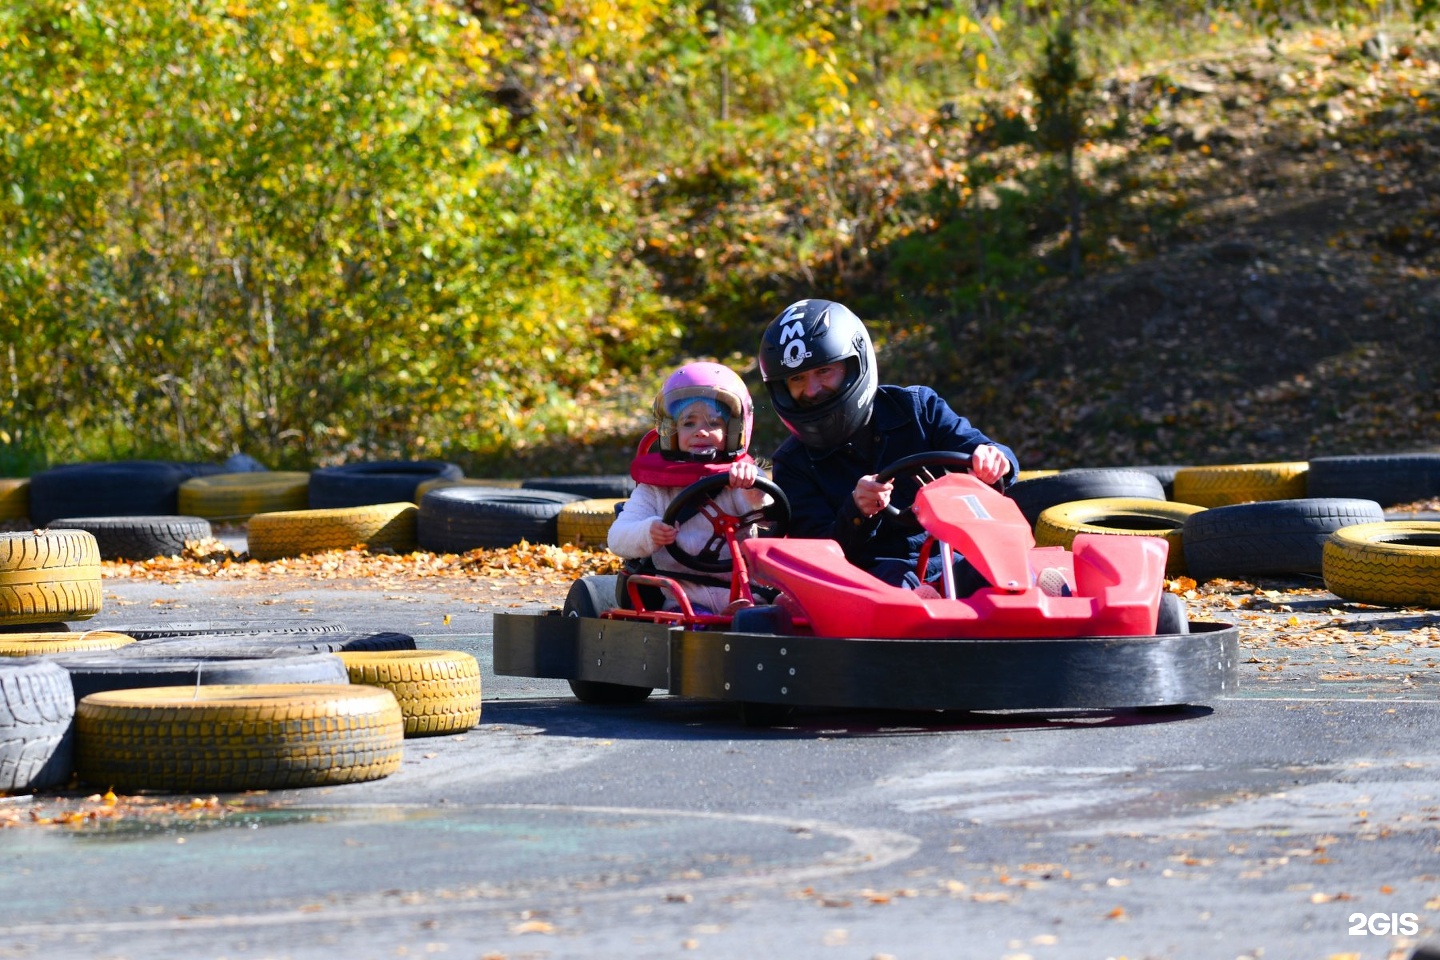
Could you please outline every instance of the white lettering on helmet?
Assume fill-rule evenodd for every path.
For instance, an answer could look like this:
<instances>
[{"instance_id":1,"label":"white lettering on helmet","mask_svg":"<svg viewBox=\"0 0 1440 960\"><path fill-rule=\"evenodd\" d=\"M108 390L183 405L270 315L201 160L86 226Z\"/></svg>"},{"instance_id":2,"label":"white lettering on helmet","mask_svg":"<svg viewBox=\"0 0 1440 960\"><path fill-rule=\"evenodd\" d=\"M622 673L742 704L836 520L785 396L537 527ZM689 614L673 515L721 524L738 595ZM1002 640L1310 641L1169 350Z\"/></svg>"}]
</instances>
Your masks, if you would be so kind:
<instances>
[{"instance_id":1,"label":"white lettering on helmet","mask_svg":"<svg viewBox=\"0 0 1440 960\"><path fill-rule=\"evenodd\" d=\"M782 362L786 367L797 367L813 354L807 350L803 340L795 340L785 346Z\"/></svg>"},{"instance_id":2,"label":"white lettering on helmet","mask_svg":"<svg viewBox=\"0 0 1440 960\"><path fill-rule=\"evenodd\" d=\"M811 352L807 349L804 340L804 309L809 300L802 300L793 304L784 311L777 321L780 326L779 341L783 348L782 364L788 367L795 367L811 356Z\"/></svg>"}]
</instances>

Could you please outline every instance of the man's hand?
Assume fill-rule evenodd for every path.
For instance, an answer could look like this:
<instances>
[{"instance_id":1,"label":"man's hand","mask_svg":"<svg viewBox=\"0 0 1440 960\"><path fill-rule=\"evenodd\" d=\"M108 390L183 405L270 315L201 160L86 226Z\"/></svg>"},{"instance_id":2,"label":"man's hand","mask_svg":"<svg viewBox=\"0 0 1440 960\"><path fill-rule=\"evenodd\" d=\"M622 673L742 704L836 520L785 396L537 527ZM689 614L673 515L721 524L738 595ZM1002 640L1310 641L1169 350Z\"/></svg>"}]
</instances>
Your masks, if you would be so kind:
<instances>
[{"instance_id":1,"label":"man's hand","mask_svg":"<svg viewBox=\"0 0 1440 960\"><path fill-rule=\"evenodd\" d=\"M986 444L976 447L971 454L970 473L984 483L993 484L1005 476L1010 468L1010 462L995 446Z\"/></svg>"},{"instance_id":2,"label":"man's hand","mask_svg":"<svg viewBox=\"0 0 1440 960\"><path fill-rule=\"evenodd\" d=\"M858 482L852 496L858 510L866 517L874 516L889 505L893 489L893 482L881 483L876 480L876 475L863 476Z\"/></svg>"}]
</instances>

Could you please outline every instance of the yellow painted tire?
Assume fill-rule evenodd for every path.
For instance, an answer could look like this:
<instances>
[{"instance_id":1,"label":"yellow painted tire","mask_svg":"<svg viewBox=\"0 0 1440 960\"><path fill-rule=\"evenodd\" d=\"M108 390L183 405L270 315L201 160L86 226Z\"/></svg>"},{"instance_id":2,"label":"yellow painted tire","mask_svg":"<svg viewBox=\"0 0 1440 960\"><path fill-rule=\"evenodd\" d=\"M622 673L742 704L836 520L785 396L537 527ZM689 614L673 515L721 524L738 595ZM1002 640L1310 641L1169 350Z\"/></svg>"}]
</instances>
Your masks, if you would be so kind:
<instances>
[{"instance_id":1,"label":"yellow painted tire","mask_svg":"<svg viewBox=\"0 0 1440 960\"><path fill-rule=\"evenodd\" d=\"M366 686L323 684L277 684L273 685L211 685L117 690L88 694L77 705L75 720L76 769L82 779L98 788L172 793L221 792L330 785L378 779L394 772L401 765L404 718L390 691Z\"/></svg>"},{"instance_id":2,"label":"yellow painted tire","mask_svg":"<svg viewBox=\"0 0 1440 960\"><path fill-rule=\"evenodd\" d=\"M1308 461L1189 467L1181 468L1175 472L1172 498L1176 501L1206 507L1223 506L1251 502L1298 499L1307 497Z\"/></svg>"},{"instance_id":3,"label":"yellow painted tire","mask_svg":"<svg viewBox=\"0 0 1440 960\"><path fill-rule=\"evenodd\" d=\"M1062 546L1069 550L1077 533L1092 533L1115 535L1145 535L1165 539L1169 545L1166 569L1166 576L1175 577L1186 573L1182 534L1183 526L1186 518L1207 508L1191 504L1135 498L1098 498L1056 505L1042 511L1037 520L1034 533L1037 546Z\"/></svg>"},{"instance_id":4,"label":"yellow painted tire","mask_svg":"<svg viewBox=\"0 0 1440 960\"><path fill-rule=\"evenodd\" d=\"M50 632L0 634L0 656L24 657L44 654L110 650L134 643L135 639L125 634L111 631L94 630L78 634Z\"/></svg>"},{"instance_id":5,"label":"yellow painted tire","mask_svg":"<svg viewBox=\"0 0 1440 960\"><path fill-rule=\"evenodd\" d=\"M1029 470L1021 470L1016 476L1016 482L1047 476L1052 476L1061 472L1057 469L1033 469Z\"/></svg>"},{"instance_id":6,"label":"yellow painted tire","mask_svg":"<svg viewBox=\"0 0 1440 960\"><path fill-rule=\"evenodd\" d=\"M345 665L352 684L376 686L388 689L395 697L405 718L406 737L464 732L478 723L481 715L481 677L478 661L470 654L454 651L426 650L396 651L343 651L338 654Z\"/></svg>"},{"instance_id":7,"label":"yellow painted tire","mask_svg":"<svg viewBox=\"0 0 1440 960\"><path fill-rule=\"evenodd\" d=\"M431 490L457 486L476 486L511 489L519 489L524 481L517 479L462 478L454 479L434 478L421 483L417 486L414 498L414 502L418 505L426 492Z\"/></svg>"},{"instance_id":8,"label":"yellow painted tire","mask_svg":"<svg viewBox=\"0 0 1440 960\"><path fill-rule=\"evenodd\" d=\"M596 498L571 502L562 506L557 517L557 539L559 544L569 544L598 548L604 547L608 540L608 531L616 516L616 506L624 502L625 498Z\"/></svg>"},{"instance_id":9,"label":"yellow painted tire","mask_svg":"<svg viewBox=\"0 0 1440 960\"><path fill-rule=\"evenodd\" d=\"M315 509L255 514L247 523L247 539L249 554L253 559L266 561L332 550L345 550L362 544L372 551L386 548L403 553L416 549L416 505L406 502L351 507Z\"/></svg>"},{"instance_id":10,"label":"yellow painted tire","mask_svg":"<svg viewBox=\"0 0 1440 960\"><path fill-rule=\"evenodd\" d=\"M95 537L89 532L78 530L49 530L26 533L0 533L0 624L27 624L90 619L100 612L102 601L99 547Z\"/></svg>"},{"instance_id":11,"label":"yellow painted tire","mask_svg":"<svg viewBox=\"0 0 1440 960\"><path fill-rule=\"evenodd\" d=\"M296 471L253 471L194 477L182 483L178 490L179 514L213 520L239 522L256 514L300 510L308 508L309 473Z\"/></svg>"},{"instance_id":12,"label":"yellow painted tire","mask_svg":"<svg viewBox=\"0 0 1440 960\"><path fill-rule=\"evenodd\" d=\"M1440 608L1440 521L1385 521L1352 525L1332 532L1323 546L1322 573L1327 589L1345 600L1389 606Z\"/></svg>"},{"instance_id":13,"label":"yellow painted tire","mask_svg":"<svg viewBox=\"0 0 1440 960\"><path fill-rule=\"evenodd\" d=\"M28 518L29 510L29 488L30 482L28 478L0 478L0 521Z\"/></svg>"}]
</instances>

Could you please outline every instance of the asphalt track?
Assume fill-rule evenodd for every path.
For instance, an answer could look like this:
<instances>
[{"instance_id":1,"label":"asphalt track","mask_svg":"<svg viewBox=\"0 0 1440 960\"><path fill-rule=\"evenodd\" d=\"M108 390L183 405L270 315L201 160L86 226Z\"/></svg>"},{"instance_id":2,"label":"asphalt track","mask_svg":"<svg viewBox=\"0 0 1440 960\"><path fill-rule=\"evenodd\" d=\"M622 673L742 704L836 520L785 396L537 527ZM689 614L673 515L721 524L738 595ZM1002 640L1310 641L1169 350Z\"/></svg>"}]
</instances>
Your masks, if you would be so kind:
<instances>
[{"instance_id":1,"label":"asphalt track","mask_svg":"<svg viewBox=\"0 0 1440 960\"><path fill-rule=\"evenodd\" d=\"M150 817L77 827L0 829L0 957L371 958L707 958L1166 958L1388 958L1440 939L1440 673L1440 613L1349 609L1345 619L1374 655L1348 669L1330 648L1265 647L1266 623L1248 619L1239 694L1175 712L923 713L807 711L779 730L745 728L730 705L656 697L634 708L582 707L561 682L489 674L491 621L496 610L440 590L404 594L306 582L279 588L107 579L105 612L85 626L104 628L145 621L312 616L366 629L404 629L423 647L470 650L486 670L481 725L463 735L407 740L402 770L375 783L240 796L222 817ZM1320 597L1272 615L1328 623L1337 601Z\"/></svg>"}]
</instances>

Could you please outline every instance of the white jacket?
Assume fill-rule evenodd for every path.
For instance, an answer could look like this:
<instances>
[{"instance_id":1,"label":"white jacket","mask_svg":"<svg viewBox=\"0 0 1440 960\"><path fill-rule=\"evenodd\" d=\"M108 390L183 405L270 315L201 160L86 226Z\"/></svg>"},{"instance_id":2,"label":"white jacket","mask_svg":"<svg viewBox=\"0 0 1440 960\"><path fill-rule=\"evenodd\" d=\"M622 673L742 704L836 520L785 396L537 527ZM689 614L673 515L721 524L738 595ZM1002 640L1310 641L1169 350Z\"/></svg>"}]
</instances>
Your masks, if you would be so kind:
<instances>
[{"instance_id":1,"label":"white jacket","mask_svg":"<svg viewBox=\"0 0 1440 960\"><path fill-rule=\"evenodd\" d=\"M651 521L661 518L682 487L664 487L638 482L608 532L608 548L623 558L652 557L654 565L662 575L667 571L698 573L671 556L668 550L656 545L650 535ZM755 488L724 488L714 498L717 506L729 515L740 516L768 505L772 498ZM716 534L709 520L698 514L681 524L677 538L679 547L691 555L699 554ZM718 613L731 601L728 587L710 586L678 580L693 605L698 605L713 613ZM737 530L737 538L744 539L754 533L754 526ZM677 609L677 605L667 594L665 609ZM725 580L724 573L700 574ZM720 557L729 558L729 549L721 547Z\"/></svg>"}]
</instances>

